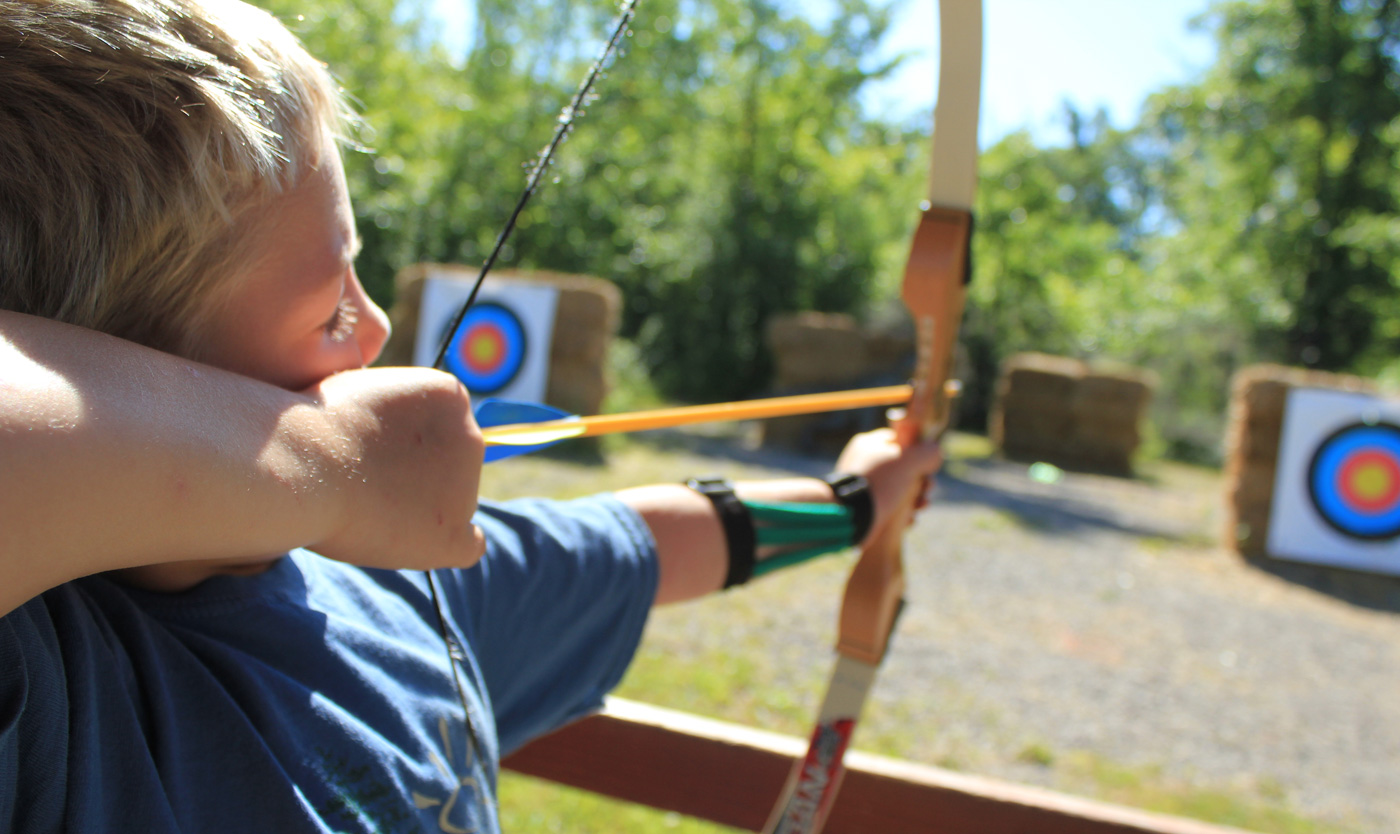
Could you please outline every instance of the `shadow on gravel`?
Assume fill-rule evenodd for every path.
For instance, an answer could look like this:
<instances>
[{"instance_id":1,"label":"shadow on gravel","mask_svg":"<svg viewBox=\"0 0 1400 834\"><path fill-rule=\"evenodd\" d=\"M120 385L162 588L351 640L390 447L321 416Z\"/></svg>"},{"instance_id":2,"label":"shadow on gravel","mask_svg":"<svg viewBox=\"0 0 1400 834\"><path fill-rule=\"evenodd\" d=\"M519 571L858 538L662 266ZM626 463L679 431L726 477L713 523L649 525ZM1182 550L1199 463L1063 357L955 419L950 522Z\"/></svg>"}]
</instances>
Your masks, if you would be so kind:
<instances>
[{"instance_id":1,"label":"shadow on gravel","mask_svg":"<svg viewBox=\"0 0 1400 834\"><path fill-rule=\"evenodd\" d=\"M937 501L942 503L978 505L1009 513L1020 526L1045 535L1072 536L1088 530L1105 530L1128 535L1182 542L1193 540L1199 533L1191 527L1152 519L1150 504L1129 512L1122 505L1106 504L1101 490L1092 496L1067 484L1050 486L1035 484L1024 477L1025 466L992 460L973 459L956 461L939 474ZM829 473L834 459L766 448L748 448L725 436L705 436L687 432L659 431L646 434L645 442L659 448L684 451L745 464L787 471L795 475L819 477Z\"/></svg>"},{"instance_id":2,"label":"shadow on gravel","mask_svg":"<svg viewBox=\"0 0 1400 834\"><path fill-rule=\"evenodd\" d=\"M959 461L959 475L946 471L940 474L938 501L947 504L969 503L994 508L1010 514L1025 528L1047 535L1072 536L1088 530L1104 530L1131 536L1186 542L1196 538L1196 532L1188 527L1161 522L1148 516L1146 506L1139 512L1128 512L1119 507L1107 505L1098 497L1087 497L1070 488L1057 486L1043 487L1016 476L1007 477L1005 465L995 461Z\"/></svg>"},{"instance_id":3,"label":"shadow on gravel","mask_svg":"<svg viewBox=\"0 0 1400 834\"><path fill-rule=\"evenodd\" d=\"M1268 558L1250 558L1248 562L1251 566L1291 583L1303 586L1356 606L1392 613L1400 613L1400 578L1324 566L1297 563Z\"/></svg>"}]
</instances>

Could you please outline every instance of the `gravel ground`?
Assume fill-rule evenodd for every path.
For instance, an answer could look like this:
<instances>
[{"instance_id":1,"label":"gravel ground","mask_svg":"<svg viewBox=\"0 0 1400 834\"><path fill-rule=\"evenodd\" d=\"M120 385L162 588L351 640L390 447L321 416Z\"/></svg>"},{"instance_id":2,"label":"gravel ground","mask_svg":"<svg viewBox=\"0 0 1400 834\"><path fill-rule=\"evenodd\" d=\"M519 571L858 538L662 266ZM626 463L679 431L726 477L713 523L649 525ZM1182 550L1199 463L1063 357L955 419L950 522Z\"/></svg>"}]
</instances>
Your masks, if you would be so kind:
<instances>
[{"instance_id":1,"label":"gravel ground","mask_svg":"<svg viewBox=\"0 0 1400 834\"><path fill-rule=\"evenodd\" d=\"M1003 754L989 758L986 772L1023 781L1055 783L1048 769L1007 756L1006 740L1034 738L1049 751L1090 751L1114 762L1159 767L1165 777L1200 786L1227 786L1276 795L1302 814L1357 832L1400 832L1400 698L1400 609L1395 582L1328 572L1251 566L1209 544L1219 494L1210 483L1167 487L1071 474L1053 487L1030 482L1024 466L984 461L953 467L940 500L923 516L914 535L910 596L921 602L902 629L890 686L918 687L925 680L975 702L997 720L972 731L977 741Z\"/></svg>"},{"instance_id":2,"label":"gravel ground","mask_svg":"<svg viewBox=\"0 0 1400 834\"><path fill-rule=\"evenodd\" d=\"M1114 796L1103 774L1107 765L1176 791L1209 790L1291 811L1337 832L1400 832L1400 581L1294 566L1251 566L1214 545L1220 496L1218 476L1196 470L1163 470L1161 483L1073 474L1052 485L1029 480L1026 466L984 458L950 462L933 505L921 515L905 546L910 599L861 731L867 743L925 763L1092 796ZM657 652L691 650L684 640L704 640L712 653L733 653L769 667L776 681L814 699L824 681L840 587L850 563L792 572L728 597L661 613L648 640ZM700 455L686 465L742 476L776 472L820 473L823 463L734 451L713 443L689 444Z\"/></svg>"}]
</instances>

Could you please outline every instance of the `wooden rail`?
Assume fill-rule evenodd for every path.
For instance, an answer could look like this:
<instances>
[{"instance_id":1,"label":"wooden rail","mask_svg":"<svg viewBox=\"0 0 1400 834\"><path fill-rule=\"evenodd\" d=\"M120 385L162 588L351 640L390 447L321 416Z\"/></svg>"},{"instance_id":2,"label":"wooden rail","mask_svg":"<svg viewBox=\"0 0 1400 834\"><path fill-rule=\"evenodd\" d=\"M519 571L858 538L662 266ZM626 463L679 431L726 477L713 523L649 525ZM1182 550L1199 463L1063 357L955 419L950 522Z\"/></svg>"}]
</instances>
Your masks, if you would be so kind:
<instances>
[{"instance_id":1,"label":"wooden rail","mask_svg":"<svg viewBox=\"0 0 1400 834\"><path fill-rule=\"evenodd\" d=\"M795 758L807 749L803 740L619 699L610 699L605 713L582 720L527 745L503 761L511 770L617 798L753 831L760 831ZM1172 817L857 752L847 754L848 772L825 830L829 834L1189 834L1241 834L1240 830Z\"/></svg>"}]
</instances>

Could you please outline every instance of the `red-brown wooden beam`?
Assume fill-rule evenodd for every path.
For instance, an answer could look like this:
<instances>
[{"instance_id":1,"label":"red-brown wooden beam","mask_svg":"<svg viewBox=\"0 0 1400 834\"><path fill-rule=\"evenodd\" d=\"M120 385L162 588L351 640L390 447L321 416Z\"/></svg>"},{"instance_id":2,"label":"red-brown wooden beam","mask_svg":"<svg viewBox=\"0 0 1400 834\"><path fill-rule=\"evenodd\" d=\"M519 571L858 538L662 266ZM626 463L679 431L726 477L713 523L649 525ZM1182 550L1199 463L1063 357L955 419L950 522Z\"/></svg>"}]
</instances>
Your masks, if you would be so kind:
<instances>
[{"instance_id":1,"label":"red-brown wooden beam","mask_svg":"<svg viewBox=\"0 0 1400 834\"><path fill-rule=\"evenodd\" d=\"M794 759L807 749L803 740L613 698L603 714L581 720L519 750L503 762L511 770L617 798L753 831L761 830ZM848 771L825 831L834 834L1146 834L1240 834L1240 830L1136 810L1038 789L855 752L846 755Z\"/></svg>"}]
</instances>

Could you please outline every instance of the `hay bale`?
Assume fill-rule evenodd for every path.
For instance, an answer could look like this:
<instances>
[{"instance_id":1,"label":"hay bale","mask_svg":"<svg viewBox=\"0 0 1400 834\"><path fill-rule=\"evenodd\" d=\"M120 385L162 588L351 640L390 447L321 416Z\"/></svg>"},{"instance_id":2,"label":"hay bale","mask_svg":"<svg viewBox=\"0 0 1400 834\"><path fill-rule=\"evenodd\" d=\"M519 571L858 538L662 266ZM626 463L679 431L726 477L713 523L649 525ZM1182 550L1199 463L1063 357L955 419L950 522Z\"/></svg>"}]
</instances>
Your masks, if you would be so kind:
<instances>
[{"instance_id":1,"label":"hay bale","mask_svg":"<svg viewBox=\"0 0 1400 834\"><path fill-rule=\"evenodd\" d=\"M1016 460L1050 462L1065 468L1132 475L1132 459L1141 442L1141 428L1157 380L1149 373L1129 367L1091 365L1079 360L1036 353L1022 353L1009 358L1001 368L989 422L989 436L1003 457Z\"/></svg>"},{"instance_id":2,"label":"hay bale","mask_svg":"<svg viewBox=\"0 0 1400 834\"><path fill-rule=\"evenodd\" d=\"M1247 558L1265 558L1274 485L1288 393L1293 388L1316 388L1363 393L1376 393L1376 384L1364 378L1271 364L1259 364L1242 369L1233 378L1225 441L1224 516L1223 541Z\"/></svg>"},{"instance_id":3,"label":"hay bale","mask_svg":"<svg viewBox=\"0 0 1400 834\"><path fill-rule=\"evenodd\" d=\"M773 315L767 325L766 340L774 362L774 394L809 393L894 384L907 379L913 362L914 336L908 318L889 317L875 324L863 326L849 315L808 312ZM761 425L761 443L809 452L828 453L837 450L855 433L884 424L883 408L765 420Z\"/></svg>"},{"instance_id":4,"label":"hay bale","mask_svg":"<svg viewBox=\"0 0 1400 834\"><path fill-rule=\"evenodd\" d=\"M559 292L549 356L549 373L545 401L553 406L581 414L597 414L607 393L606 366L607 352L618 326L621 301L619 291L612 283L594 277L539 271L500 270L493 274L503 278L541 282L556 288ZM393 332L378 365L404 365L412 362L422 295L426 279L430 274L474 279L480 268L458 265L416 264L402 269L396 277L396 301L389 313Z\"/></svg>"},{"instance_id":5,"label":"hay bale","mask_svg":"<svg viewBox=\"0 0 1400 834\"><path fill-rule=\"evenodd\" d=\"M866 341L854 319L850 315L803 312L794 314L773 316L767 326L767 341L773 355L775 384L779 390L814 388L830 383L856 379L864 372L868 365Z\"/></svg>"}]
</instances>

